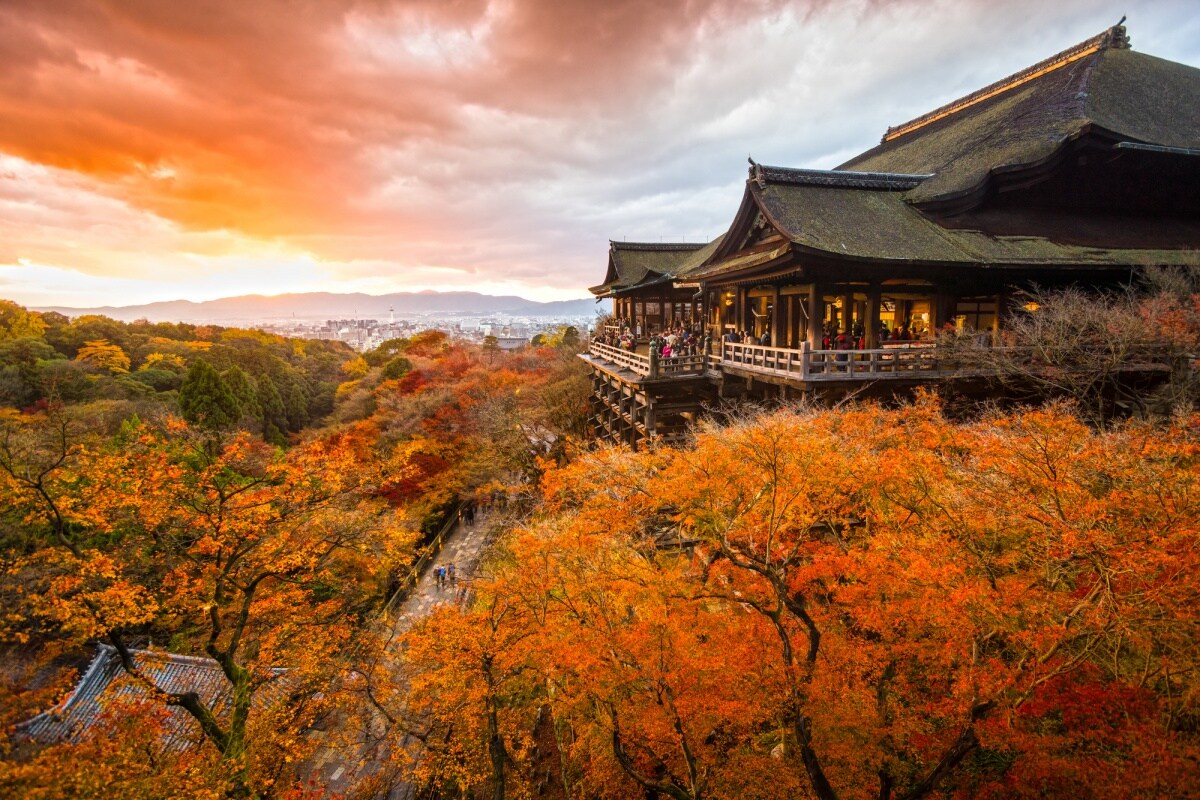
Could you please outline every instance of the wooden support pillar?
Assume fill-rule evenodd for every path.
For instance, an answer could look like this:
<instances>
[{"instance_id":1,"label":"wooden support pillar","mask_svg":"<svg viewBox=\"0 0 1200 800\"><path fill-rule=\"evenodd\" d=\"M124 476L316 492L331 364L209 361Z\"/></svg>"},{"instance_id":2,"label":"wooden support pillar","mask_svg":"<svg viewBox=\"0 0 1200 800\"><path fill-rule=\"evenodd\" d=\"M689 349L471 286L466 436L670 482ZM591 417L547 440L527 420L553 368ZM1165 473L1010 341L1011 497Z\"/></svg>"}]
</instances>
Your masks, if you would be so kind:
<instances>
[{"instance_id":1,"label":"wooden support pillar","mask_svg":"<svg viewBox=\"0 0 1200 800\"><path fill-rule=\"evenodd\" d=\"M854 299L853 294L843 294L842 299L842 311L839 325L839 329L851 334L853 327L853 319Z\"/></svg>"},{"instance_id":2,"label":"wooden support pillar","mask_svg":"<svg viewBox=\"0 0 1200 800\"><path fill-rule=\"evenodd\" d=\"M866 349L875 349L879 347L879 326L881 311L881 287L877 284L872 284L868 290L868 294L865 327Z\"/></svg>"},{"instance_id":3,"label":"wooden support pillar","mask_svg":"<svg viewBox=\"0 0 1200 800\"><path fill-rule=\"evenodd\" d=\"M786 342L784 346L791 348L798 348L799 342L796 325L798 316L797 309L797 297L794 295L787 295L783 297L786 304L786 319L787 329Z\"/></svg>"},{"instance_id":4,"label":"wooden support pillar","mask_svg":"<svg viewBox=\"0 0 1200 800\"><path fill-rule=\"evenodd\" d=\"M811 286L808 298L808 331L807 342L812 350L821 350L823 332L822 328L824 312L820 286L815 283Z\"/></svg>"},{"instance_id":5,"label":"wooden support pillar","mask_svg":"<svg viewBox=\"0 0 1200 800\"><path fill-rule=\"evenodd\" d=\"M955 296L940 293L936 295L931 315L930 330L936 336L945 323L953 323L955 311L957 310L957 300Z\"/></svg>"},{"instance_id":6,"label":"wooden support pillar","mask_svg":"<svg viewBox=\"0 0 1200 800\"><path fill-rule=\"evenodd\" d=\"M1008 302L1008 293L1002 290L997 292L995 299L995 312L992 327L992 343L994 346L999 344L1002 327L1001 322L1001 317L1005 310Z\"/></svg>"},{"instance_id":7,"label":"wooden support pillar","mask_svg":"<svg viewBox=\"0 0 1200 800\"><path fill-rule=\"evenodd\" d=\"M770 340L773 347L782 347L785 345L783 324L785 317L783 310L780 306L781 302L780 286L776 285L772 289L772 307L770 319L771 332L771 336Z\"/></svg>"},{"instance_id":8,"label":"wooden support pillar","mask_svg":"<svg viewBox=\"0 0 1200 800\"><path fill-rule=\"evenodd\" d=\"M739 285L736 290L736 297L735 301L736 311L736 329L739 334L746 328L745 321L746 300L744 288Z\"/></svg>"}]
</instances>

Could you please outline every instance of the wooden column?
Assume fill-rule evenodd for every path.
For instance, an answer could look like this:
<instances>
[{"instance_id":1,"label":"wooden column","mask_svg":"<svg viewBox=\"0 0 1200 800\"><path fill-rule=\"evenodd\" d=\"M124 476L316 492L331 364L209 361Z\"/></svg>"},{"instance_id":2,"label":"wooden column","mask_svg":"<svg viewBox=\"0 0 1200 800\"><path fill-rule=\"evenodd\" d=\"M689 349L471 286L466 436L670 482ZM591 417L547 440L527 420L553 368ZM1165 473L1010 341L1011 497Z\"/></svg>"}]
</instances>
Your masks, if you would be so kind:
<instances>
[{"instance_id":1,"label":"wooden column","mask_svg":"<svg viewBox=\"0 0 1200 800\"><path fill-rule=\"evenodd\" d=\"M879 325L881 310L881 287L877 284L872 284L868 291L867 307L865 325L866 349L875 349L879 347Z\"/></svg>"},{"instance_id":2,"label":"wooden column","mask_svg":"<svg viewBox=\"0 0 1200 800\"><path fill-rule=\"evenodd\" d=\"M992 328L992 343L994 346L999 344L1000 340L1001 324L1001 317L1008 301L1008 294L1004 291L1000 291L996 293L995 302L995 311Z\"/></svg>"},{"instance_id":3,"label":"wooden column","mask_svg":"<svg viewBox=\"0 0 1200 800\"><path fill-rule=\"evenodd\" d=\"M772 307L770 320L771 332L771 345L774 347L781 347L785 346L783 324L785 317L784 311L781 307L781 297L779 285L775 285L772 289Z\"/></svg>"},{"instance_id":4,"label":"wooden column","mask_svg":"<svg viewBox=\"0 0 1200 800\"><path fill-rule=\"evenodd\" d=\"M815 283L811 286L808 298L808 332L807 341L811 350L820 350L822 342L823 303L820 286Z\"/></svg>"},{"instance_id":5,"label":"wooden column","mask_svg":"<svg viewBox=\"0 0 1200 800\"><path fill-rule=\"evenodd\" d=\"M743 287L739 286L736 289L735 307L736 305L736 329L739 334L746 328L745 321L746 299Z\"/></svg>"},{"instance_id":6,"label":"wooden column","mask_svg":"<svg viewBox=\"0 0 1200 800\"><path fill-rule=\"evenodd\" d=\"M842 298L842 312L840 321L839 330L844 329L848 333L852 332L852 326L854 302L853 294L843 294Z\"/></svg>"},{"instance_id":7,"label":"wooden column","mask_svg":"<svg viewBox=\"0 0 1200 800\"><path fill-rule=\"evenodd\" d=\"M786 347L793 348L797 348L799 345L798 333L796 323L799 316L796 306L798 298L794 295L787 295L783 297L786 304L787 316L786 322L787 326Z\"/></svg>"}]
</instances>

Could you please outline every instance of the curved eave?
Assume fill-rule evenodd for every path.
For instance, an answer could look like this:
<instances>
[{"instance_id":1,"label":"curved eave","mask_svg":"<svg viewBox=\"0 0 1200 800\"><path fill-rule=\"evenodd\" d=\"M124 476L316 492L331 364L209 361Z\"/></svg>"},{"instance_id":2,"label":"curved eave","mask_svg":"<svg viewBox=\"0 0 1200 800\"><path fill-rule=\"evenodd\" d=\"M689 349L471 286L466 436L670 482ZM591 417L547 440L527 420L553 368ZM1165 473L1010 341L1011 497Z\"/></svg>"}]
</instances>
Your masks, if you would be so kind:
<instances>
[{"instance_id":1,"label":"curved eave","mask_svg":"<svg viewBox=\"0 0 1200 800\"><path fill-rule=\"evenodd\" d=\"M945 216L951 216L972 211L982 206L995 188L1000 186L1033 185L1050 176L1064 161L1071 146L1090 137L1113 145L1129 138L1120 134L1089 123L1062 138L1046 156L1027 161L998 165L991 168L972 186L921 200L907 199L913 207L923 212Z\"/></svg>"}]
</instances>

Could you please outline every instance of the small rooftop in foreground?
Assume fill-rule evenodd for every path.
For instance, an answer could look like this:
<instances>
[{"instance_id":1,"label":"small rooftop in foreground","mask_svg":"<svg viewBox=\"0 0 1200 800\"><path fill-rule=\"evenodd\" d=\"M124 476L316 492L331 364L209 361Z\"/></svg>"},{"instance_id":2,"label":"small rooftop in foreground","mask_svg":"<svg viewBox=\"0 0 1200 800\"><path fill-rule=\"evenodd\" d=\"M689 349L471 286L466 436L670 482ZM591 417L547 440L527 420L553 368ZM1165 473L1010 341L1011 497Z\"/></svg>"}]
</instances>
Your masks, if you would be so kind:
<instances>
[{"instance_id":1,"label":"small rooftop in foreground","mask_svg":"<svg viewBox=\"0 0 1200 800\"><path fill-rule=\"evenodd\" d=\"M20 726L20 733L42 744L78 741L99 723L105 711L123 702L137 702L151 698L145 685L127 676L115 647L100 643L92 661L70 696L59 706L35 717ZM220 717L229 708L230 684L214 659L146 650L130 650L134 665L163 691L174 693L193 692ZM199 726L188 712L180 707L169 707L163 746L174 748L188 747L201 736ZM274 669L267 685L261 691L268 702L279 696L279 678L286 670Z\"/></svg>"}]
</instances>

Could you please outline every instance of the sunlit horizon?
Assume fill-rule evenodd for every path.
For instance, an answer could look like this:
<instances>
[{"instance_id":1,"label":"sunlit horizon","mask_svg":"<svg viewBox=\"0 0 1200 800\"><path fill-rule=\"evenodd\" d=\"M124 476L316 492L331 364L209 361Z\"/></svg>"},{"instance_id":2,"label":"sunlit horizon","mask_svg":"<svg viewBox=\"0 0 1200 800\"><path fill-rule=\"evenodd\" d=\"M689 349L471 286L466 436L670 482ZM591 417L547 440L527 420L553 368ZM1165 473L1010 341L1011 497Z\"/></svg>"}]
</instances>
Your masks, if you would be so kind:
<instances>
[{"instance_id":1,"label":"sunlit horizon","mask_svg":"<svg viewBox=\"0 0 1200 800\"><path fill-rule=\"evenodd\" d=\"M174 4L129 5L82 1L73 5L9 2L0 11L8 45L0 59L0 296L31 306L91 307L295 292L475 291L544 301L582 298L603 276L608 240L706 242L725 231L741 197L748 154L760 163L829 169L877 143L883 131L1109 28L1124 13L1135 50L1200 66L1200 20L1182 0L1141 3L1132 9L1076 0L1059 4L897 1L884 3L761 2L563 3L540 0L436 4L397 1L370 5L323 3L300 10L288 3L224 4L202 11Z\"/></svg>"}]
</instances>

